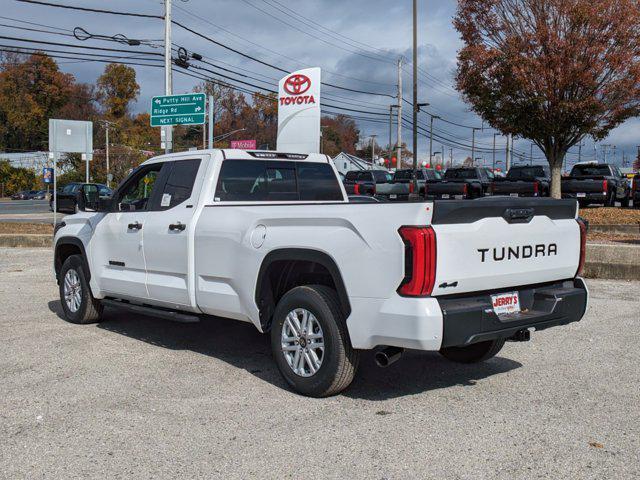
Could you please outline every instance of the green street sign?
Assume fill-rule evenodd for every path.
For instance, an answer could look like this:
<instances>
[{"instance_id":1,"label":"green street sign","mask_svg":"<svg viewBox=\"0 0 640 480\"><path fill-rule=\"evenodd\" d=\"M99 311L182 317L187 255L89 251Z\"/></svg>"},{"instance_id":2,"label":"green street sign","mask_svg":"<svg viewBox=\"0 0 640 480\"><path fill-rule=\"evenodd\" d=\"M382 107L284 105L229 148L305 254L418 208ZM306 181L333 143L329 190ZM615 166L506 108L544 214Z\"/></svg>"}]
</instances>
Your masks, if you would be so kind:
<instances>
[{"instance_id":1,"label":"green street sign","mask_svg":"<svg viewBox=\"0 0 640 480\"><path fill-rule=\"evenodd\" d=\"M186 125L201 124L205 124L205 94L201 93L188 94L152 97L150 122L152 126Z\"/></svg>"}]
</instances>

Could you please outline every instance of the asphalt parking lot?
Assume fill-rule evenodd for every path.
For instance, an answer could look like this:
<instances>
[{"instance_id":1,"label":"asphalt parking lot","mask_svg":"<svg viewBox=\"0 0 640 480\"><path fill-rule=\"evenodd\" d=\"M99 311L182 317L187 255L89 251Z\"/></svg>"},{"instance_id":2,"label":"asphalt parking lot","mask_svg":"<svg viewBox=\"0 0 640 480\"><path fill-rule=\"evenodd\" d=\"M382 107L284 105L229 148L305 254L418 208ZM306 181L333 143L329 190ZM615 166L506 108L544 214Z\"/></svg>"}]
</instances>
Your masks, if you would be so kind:
<instances>
[{"instance_id":1,"label":"asphalt parking lot","mask_svg":"<svg viewBox=\"0 0 640 480\"><path fill-rule=\"evenodd\" d=\"M326 399L308 399L289 392L271 360L268 341L250 325L222 319L192 326L108 310L102 325L77 326L62 321L49 250L0 249L0 478L124 478L474 478L640 478L640 282L589 281L592 297L589 313L581 323L535 334L529 344L508 344L498 357L482 365L464 366L452 364L433 353L411 352L385 371L375 367L371 353L365 355L353 385L341 395Z\"/></svg>"}]
</instances>

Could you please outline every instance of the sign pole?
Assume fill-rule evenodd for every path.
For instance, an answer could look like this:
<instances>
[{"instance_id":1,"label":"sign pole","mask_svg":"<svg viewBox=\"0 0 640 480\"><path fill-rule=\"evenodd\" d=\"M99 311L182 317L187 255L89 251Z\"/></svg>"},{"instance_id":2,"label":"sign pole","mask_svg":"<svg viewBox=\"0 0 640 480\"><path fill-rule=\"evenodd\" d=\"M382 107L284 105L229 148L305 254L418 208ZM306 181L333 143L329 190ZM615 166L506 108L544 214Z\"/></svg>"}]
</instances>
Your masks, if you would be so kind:
<instances>
[{"instance_id":1,"label":"sign pole","mask_svg":"<svg viewBox=\"0 0 640 480\"><path fill-rule=\"evenodd\" d=\"M208 95L208 119L209 117L208 124L208 147L213 150L214 146L214 99L213 95Z\"/></svg>"},{"instance_id":2,"label":"sign pole","mask_svg":"<svg viewBox=\"0 0 640 480\"><path fill-rule=\"evenodd\" d=\"M53 152L53 223L55 228L57 221L57 152Z\"/></svg>"}]
</instances>

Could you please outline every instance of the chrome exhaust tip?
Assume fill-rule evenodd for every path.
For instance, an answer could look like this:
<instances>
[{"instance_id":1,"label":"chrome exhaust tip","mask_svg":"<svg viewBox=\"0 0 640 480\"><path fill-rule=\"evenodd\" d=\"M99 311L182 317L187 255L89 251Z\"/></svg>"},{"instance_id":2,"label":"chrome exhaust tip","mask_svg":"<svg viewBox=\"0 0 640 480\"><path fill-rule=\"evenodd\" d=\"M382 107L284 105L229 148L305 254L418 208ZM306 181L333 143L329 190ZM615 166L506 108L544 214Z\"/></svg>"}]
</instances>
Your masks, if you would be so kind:
<instances>
[{"instance_id":1,"label":"chrome exhaust tip","mask_svg":"<svg viewBox=\"0 0 640 480\"><path fill-rule=\"evenodd\" d=\"M377 365L382 368L385 368L396 362L401 357L404 352L404 348L394 347L388 346L379 351L376 352L374 357Z\"/></svg>"}]
</instances>

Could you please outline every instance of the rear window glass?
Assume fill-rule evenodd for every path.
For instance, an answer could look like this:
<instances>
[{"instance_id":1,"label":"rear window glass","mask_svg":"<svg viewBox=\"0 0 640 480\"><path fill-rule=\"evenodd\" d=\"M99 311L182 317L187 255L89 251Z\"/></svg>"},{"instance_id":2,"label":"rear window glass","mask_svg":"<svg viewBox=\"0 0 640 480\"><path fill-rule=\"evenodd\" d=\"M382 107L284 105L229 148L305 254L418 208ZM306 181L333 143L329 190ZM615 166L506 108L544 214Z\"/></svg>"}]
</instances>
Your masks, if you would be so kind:
<instances>
[{"instance_id":1,"label":"rear window glass","mask_svg":"<svg viewBox=\"0 0 640 480\"><path fill-rule=\"evenodd\" d=\"M476 169L451 169L446 171L444 178L449 179L477 179L477 174Z\"/></svg>"},{"instance_id":2,"label":"rear window glass","mask_svg":"<svg viewBox=\"0 0 640 480\"><path fill-rule=\"evenodd\" d=\"M394 179L397 180L412 180L413 170L398 170L394 175ZM418 170L416 173L417 175L417 179L420 180L424 180L424 174L422 170Z\"/></svg>"},{"instance_id":3,"label":"rear window glass","mask_svg":"<svg viewBox=\"0 0 640 480\"><path fill-rule=\"evenodd\" d=\"M611 174L609 166L605 165L578 165L573 167L571 174L573 176L606 176Z\"/></svg>"},{"instance_id":4,"label":"rear window glass","mask_svg":"<svg viewBox=\"0 0 640 480\"><path fill-rule=\"evenodd\" d=\"M547 177L548 175L546 169L542 166L534 166L530 167L526 167L512 168L508 173L506 178L516 180L519 179L523 179L539 177Z\"/></svg>"},{"instance_id":5,"label":"rear window glass","mask_svg":"<svg viewBox=\"0 0 640 480\"><path fill-rule=\"evenodd\" d=\"M330 164L295 162L275 162L244 160L225 160L222 165L216 190L215 201L338 201L343 200L342 191L338 180Z\"/></svg>"},{"instance_id":6,"label":"rear window glass","mask_svg":"<svg viewBox=\"0 0 640 480\"><path fill-rule=\"evenodd\" d=\"M311 201L336 201L343 200L342 192L336 178L333 170L329 164L312 163L306 164L300 162L297 166L298 182L300 194L300 200Z\"/></svg>"}]
</instances>

